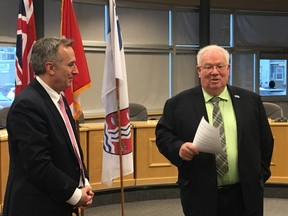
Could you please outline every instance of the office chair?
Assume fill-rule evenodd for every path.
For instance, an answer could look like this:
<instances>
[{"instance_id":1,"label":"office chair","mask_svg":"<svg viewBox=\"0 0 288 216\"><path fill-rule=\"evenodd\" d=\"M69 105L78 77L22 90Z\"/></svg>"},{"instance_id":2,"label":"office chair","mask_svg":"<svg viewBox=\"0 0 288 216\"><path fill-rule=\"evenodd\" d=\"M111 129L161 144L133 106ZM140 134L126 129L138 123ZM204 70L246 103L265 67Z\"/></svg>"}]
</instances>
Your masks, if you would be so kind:
<instances>
[{"instance_id":1,"label":"office chair","mask_svg":"<svg viewBox=\"0 0 288 216\"><path fill-rule=\"evenodd\" d=\"M78 120L80 124L85 123L84 113L82 111L78 119Z\"/></svg>"},{"instance_id":2,"label":"office chair","mask_svg":"<svg viewBox=\"0 0 288 216\"><path fill-rule=\"evenodd\" d=\"M8 113L10 107L5 107L1 109L0 112L0 127L2 128L6 128L7 117Z\"/></svg>"},{"instance_id":3,"label":"office chair","mask_svg":"<svg viewBox=\"0 0 288 216\"><path fill-rule=\"evenodd\" d=\"M275 119L278 118L282 118L283 116L283 111L281 107L277 104L269 102L263 102L263 103L266 113L267 118Z\"/></svg>"},{"instance_id":4,"label":"office chair","mask_svg":"<svg viewBox=\"0 0 288 216\"><path fill-rule=\"evenodd\" d=\"M140 104L134 103L129 103L129 116L131 121L144 121L148 120L148 115L146 107Z\"/></svg>"}]
</instances>

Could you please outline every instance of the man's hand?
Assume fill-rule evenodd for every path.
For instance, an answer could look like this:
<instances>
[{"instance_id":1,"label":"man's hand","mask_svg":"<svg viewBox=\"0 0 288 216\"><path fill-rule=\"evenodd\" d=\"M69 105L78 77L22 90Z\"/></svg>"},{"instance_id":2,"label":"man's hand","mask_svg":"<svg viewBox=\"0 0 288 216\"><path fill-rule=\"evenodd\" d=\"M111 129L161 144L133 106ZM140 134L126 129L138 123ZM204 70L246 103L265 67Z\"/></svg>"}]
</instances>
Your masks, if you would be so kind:
<instances>
[{"instance_id":1,"label":"man's hand","mask_svg":"<svg viewBox=\"0 0 288 216\"><path fill-rule=\"evenodd\" d=\"M92 204L93 200L94 192L93 194L92 187L90 186L86 186L82 188L81 187L82 194L81 198L77 204L76 203L76 207L84 207L88 206Z\"/></svg>"},{"instance_id":2,"label":"man's hand","mask_svg":"<svg viewBox=\"0 0 288 216\"><path fill-rule=\"evenodd\" d=\"M196 147L192 145L192 142L187 142L185 143L181 146L181 147L179 151L179 155L182 160L189 161L193 159L195 155L198 155L199 153L199 152Z\"/></svg>"}]
</instances>

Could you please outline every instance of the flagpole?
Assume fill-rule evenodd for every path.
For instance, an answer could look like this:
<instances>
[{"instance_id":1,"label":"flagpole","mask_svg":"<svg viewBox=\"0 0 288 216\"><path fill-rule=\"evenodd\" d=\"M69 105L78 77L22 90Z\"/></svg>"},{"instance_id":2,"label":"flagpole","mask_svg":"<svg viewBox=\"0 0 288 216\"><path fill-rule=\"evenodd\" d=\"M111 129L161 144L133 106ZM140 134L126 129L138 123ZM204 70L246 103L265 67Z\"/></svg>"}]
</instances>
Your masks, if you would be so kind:
<instances>
[{"instance_id":1,"label":"flagpole","mask_svg":"<svg viewBox=\"0 0 288 216\"><path fill-rule=\"evenodd\" d=\"M80 127L79 116L75 121L76 127L77 137L80 143ZM84 207L82 208L79 207L78 210L78 215L76 216L79 216L79 210L80 212L80 216L85 216L85 212ZM85 182L83 182L83 186L85 186ZM81 146L81 143L80 144Z\"/></svg>"},{"instance_id":2,"label":"flagpole","mask_svg":"<svg viewBox=\"0 0 288 216\"><path fill-rule=\"evenodd\" d=\"M120 171L120 178L121 196L121 208L122 216L124 216L124 194L123 177L123 171L122 152L123 154L122 143L121 126L120 102L119 84L119 80L120 79L116 78L116 92L117 106L118 124L119 146L119 153Z\"/></svg>"}]
</instances>

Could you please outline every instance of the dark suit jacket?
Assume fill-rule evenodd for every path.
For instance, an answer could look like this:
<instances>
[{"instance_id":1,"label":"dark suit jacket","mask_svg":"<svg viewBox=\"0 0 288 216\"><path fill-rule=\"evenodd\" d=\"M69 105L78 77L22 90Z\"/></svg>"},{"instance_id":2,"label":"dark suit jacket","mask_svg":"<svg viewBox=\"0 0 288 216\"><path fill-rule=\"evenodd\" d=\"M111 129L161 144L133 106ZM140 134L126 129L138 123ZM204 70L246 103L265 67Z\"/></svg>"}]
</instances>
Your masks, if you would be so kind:
<instances>
[{"instance_id":1,"label":"dark suit jacket","mask_svg":"<svg viewBox=\"0 0 288 216\"><path fill-rule=\"evenodd\" d=\"M34 216L59 216L71 216L73 207L65 202L70 198L79 184L80 170L67 130L60 114L48 94L35 78L15 99L9 111L7 119L7 124L10 159L10 163L9 174L4 203L4 216L21 216L25 215ZM76 135L75 121L74 122L69 108L67 108L69 117ZM82 157L83 159L81 147L78 145ZM65 100L66 108L68 106ZM86 177L87 173L85 168Z\"/></svg>"},{"instance_id":2,"label":"dark suit jacket","mask_svg":"<svg viewBox=\"0 0 288 216\"><path fill-rule=\"evenodd\" d=\"M208 118L201 86L187 90L166 101L163 114L156 127L156 142L160 152L176 166L178 167L178 182L180 186L181 196L181 202L189 200L186 204L191 205L191 215L206 215L212 216L216 215L217 203L217 178L214 154L202 153L196 156L190 161L182 161L178 154L181 145L185 142L192 142L201 119L203 115L208 122ZM270 164L274 142L270 128L260 96L252 92L242 89L236 87L228 86L228 90L230 94L232 101L237 123L238 153L238 166L244 201L248 212L255 212L263 209L263 191L264 183L270 176Z\"/></svg>"}]
</instances>

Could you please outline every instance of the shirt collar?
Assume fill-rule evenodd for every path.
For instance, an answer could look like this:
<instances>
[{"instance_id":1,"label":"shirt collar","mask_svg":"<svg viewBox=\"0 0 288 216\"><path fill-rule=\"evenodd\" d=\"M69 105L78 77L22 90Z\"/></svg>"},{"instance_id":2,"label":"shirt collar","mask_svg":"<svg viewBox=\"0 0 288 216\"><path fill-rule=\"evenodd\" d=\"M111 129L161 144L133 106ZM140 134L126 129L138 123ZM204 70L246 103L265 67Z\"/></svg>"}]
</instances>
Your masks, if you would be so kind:
<instances>
[{"instance_id":1,"label":"shirt collar","mask_svg":"<svg viewBox=\"0 0 288 216\"><path fill-rule=\"evenodd\" d=\"M39 82L46 91L54 103L57 104L60 98L61 94L59 94L50 87L38 76L36 76L37 81Z\"/></svg>"},{"instance_id":2,"label":"shirt collar","mask_svg":"<svg viewBox=\"0 0 288 216\"><path fill-rule=\"evenodd\" d=\"M223 100L228 101L229 99L229 93L226 85L225 88L223 92L219 95L217 96L219 97ZM204 98L205 102L206 103L210 101L214 96L211 95L202 88Z\"/></svg>"}]
</instances>

